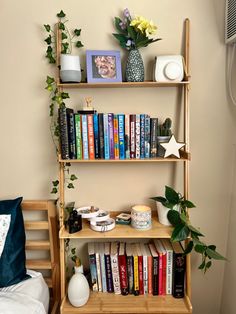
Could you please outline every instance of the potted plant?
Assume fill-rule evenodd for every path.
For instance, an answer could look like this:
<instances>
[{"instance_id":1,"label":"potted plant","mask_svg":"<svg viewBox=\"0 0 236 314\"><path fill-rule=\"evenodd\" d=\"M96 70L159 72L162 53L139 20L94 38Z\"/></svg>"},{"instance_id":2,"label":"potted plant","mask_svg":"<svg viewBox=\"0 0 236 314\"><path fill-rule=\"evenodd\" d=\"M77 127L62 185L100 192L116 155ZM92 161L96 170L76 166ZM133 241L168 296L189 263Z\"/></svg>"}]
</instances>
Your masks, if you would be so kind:
<instances>
[{"instance_id":1,"label":"potted plant","mask_svg":"<svg viewBox=\"0 0 236 314\"><path fill-rule=\"evenodd\" d=\"M187 240L189 241L185 249L185 254L190 253L193 249L202 256L202 260L199 269L201 269L205 272L211 267L212 263L212 259L219 260L226 260L221 254L216 251L216 246L212 244L208 245L201 241L200 238L205 236L200 232L198 228L193 227L190 221L187 209L197 207L189 200L185 199L182 195L167 185L165 188L165 197L161 196L153 197L151 198L162 205L165 210L167 215L166 219L168 219L170 225L174 226L171 237L171 241L176 242ZM160 220L159 211L158 212L159 221Z\"/></svg>"},{"instance_id":2,"label":"potted plant","mask_svg":"<svg viewBox=\"0 0 236 314\"><path fill-rule=\"evenodd\" d=\"M163 124L158 125L157 132L157 155L160 157L164 157L165 151L165 149L159 144L162 143L167 142L169 141L172 134L171 128L172 124L172 120L170 118L166 118Z\"/></svg>"},{"instance_id":3,"label":"potted plant","mask_svg":"<svg viewBox=\"0 0 236 314\"><path fill-rule=\"evenodd\" d=\"M77 48L83 47L82 42L78 40L74 42L73 40L75 37L79 37L81 33L81 29L75 29L72 34L71 34L66 25L68 21L66 18L66 14L62 10L57 14L58 20L58 27L60 31L61 38L60 39L61 44L60 67L60 77L62 82L81 82L81 74L80 59L78 55L72 55L72 49L74 43ZM48 24L44 24L44 27L48 34L48 37L44 40L47 44L46 57L49 61L49 63L56 63L56 35L52 27Z\"/></svg>"}]
</instances>

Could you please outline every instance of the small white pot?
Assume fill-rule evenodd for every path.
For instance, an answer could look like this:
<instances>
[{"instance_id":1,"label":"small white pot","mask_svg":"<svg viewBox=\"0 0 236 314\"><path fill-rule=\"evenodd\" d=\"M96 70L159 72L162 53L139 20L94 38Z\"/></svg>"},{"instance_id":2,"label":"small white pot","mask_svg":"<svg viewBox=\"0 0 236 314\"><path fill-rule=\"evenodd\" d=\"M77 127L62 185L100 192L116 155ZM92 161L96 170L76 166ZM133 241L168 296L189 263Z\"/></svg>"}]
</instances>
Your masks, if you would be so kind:
<instances>
[{"instance_id":1,"label":"small white pot","mask_svg":"<svg viewBox=\"0 0 236 314\"><path fill-rule=\"evenodd\" d=\"M168 212L170 209L164 206L159 202L156 202L157 207L158 219L160 223L167 226L171 226L171 224L168 219L167 216ZM173 209L179 211L179 205L175 205Z\"/></svg>"},{"instance_id":2,"label":"small white pot","mask_svg":"<svg viewBox=\"0 0 236 314\"><path fill-rule=\"evenodd\" d=\"M90 291L88 282L86 278L83 274L83 266L79 266L81 267L74 267L75 271L75 273L70 280L68 287L68 298L71 304L75 307L80 307L86 304L89 298Z\"/></svg>"},{"instance_id":3,"label":"small white pot","mask_svg":"<svg viewBox=\"0 0 236 314\"><path fill-rule=\"evenodd\" d=\"M60 77L62 82L80 82L81 80L81 71L80 60L79 56L75 55L65 54L61 54L60 57L60 66L61 64L60 71Z\"/></svg>"}]
</instances>

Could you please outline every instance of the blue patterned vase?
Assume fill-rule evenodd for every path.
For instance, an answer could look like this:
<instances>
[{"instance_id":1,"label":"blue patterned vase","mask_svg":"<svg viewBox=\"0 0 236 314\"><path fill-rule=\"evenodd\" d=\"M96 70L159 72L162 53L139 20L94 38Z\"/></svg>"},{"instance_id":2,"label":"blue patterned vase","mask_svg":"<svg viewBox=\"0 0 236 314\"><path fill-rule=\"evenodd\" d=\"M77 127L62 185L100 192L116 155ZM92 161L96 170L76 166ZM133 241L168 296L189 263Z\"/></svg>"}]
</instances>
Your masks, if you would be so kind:
<instances>
[{"instance_id":1,"label":"blue patterned vase","mask_svg":"<svg viewBox=\"0 0 236 314\"><path fill-rule=\"evenodd\" d=\"M127 61L125 74L126 76L126 81L129 82L143 82L144 80L144 66L143 62L142 57L138 49L132 49L134 50L130 50L129 53Z\"/></svg>"}]
</instances>

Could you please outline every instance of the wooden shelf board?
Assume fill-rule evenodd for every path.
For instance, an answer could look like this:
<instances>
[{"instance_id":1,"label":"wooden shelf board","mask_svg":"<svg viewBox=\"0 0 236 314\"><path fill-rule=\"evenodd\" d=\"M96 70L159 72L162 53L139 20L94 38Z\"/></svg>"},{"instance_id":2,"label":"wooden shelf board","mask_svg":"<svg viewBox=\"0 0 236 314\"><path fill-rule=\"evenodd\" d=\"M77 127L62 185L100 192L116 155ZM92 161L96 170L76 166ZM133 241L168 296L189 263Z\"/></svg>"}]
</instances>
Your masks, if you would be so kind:
<instances>
[{"instance_id":1,"label":"wooden shelf board","mask_svg":"<svg viewBox=\"0 0 236 314\"><path fill-rule=\"evenodd\" d=\"M61 82L57 84L58 87L69 88L115 88L144 87L175 87L182 86L186 85L190 83L189 81L175 82L161 82L146 81L142 82L121 82L101 83L87 83L83 82L79 83L61 83Z\"/></svg>"},{"instance_id":2,"label":"wooden shelf board","mask_svg":"<svg viewBox=\"0 0 236 314\"><path fill-rule=\"evenodd\" d=\"M63 239L72 238L97 239L120 239L127 238L125 239L140 238L147 238L145 239L154 238L170 238L172 233L173 228L168 226L163 225L158 222L157 217L156 211L152 211L152 228L148 230L142 230L142 231L134 229L131 225L124 225L116 224L116 226L113 230L105 232L99 232L93 231L90 227L89 222L85 218L83 221L83 225L82 230L76 233L70 234L64 226L61 229L59 233L60 238L65 238ZM120 213L117 212L110 212L110 216L114 218L114 217Z\"/></svg>"},{"instance_id":3,"label":"wooden shelf board","mask_svg":"<svg viewBox=\"0 0 236 314\"><path fill-rule=\"evenodd\" d=\"M192 313L192 308L190 303L185 298L181 299L177 299L170 296L151 296L153 295L137 296L130 295L124 296L120 295L116 295L112 293L101 293L91 292L90 297L87 304L82 307L78 308L72 306L69 302L67 298L64 298L61 307L61 314L74 314L76 313L99 314L103 313L116 314L120 313L125 314L151 313L160 314L181 314Z\"/></svg>"}]
</instances>

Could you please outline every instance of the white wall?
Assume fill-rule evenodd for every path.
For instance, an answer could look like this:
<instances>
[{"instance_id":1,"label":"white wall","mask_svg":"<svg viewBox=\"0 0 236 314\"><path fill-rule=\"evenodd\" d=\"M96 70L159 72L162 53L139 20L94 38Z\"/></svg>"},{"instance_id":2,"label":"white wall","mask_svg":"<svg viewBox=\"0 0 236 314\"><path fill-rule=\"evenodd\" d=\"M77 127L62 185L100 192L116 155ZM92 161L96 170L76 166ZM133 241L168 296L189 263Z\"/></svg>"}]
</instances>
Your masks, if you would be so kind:
<instances>
[{"instance_id":1,"label":"white wall","mask_svg":"<svg viewBox=\"0 0 236 314\"><path fill-rule=\"evenodd\" d=\"M163 40L142 50L142 54L146 65L147 78L150 78L150 63L156 54L180 53L184 17L189 17L191 21L191 51L190 58L192 81L190 97L191 101L191 143L192 159L190 171L191 177L191 200L197 204L197 208L192 210L191 216L194 224L200 226L208 241L215 244L224 255L226 248L230 188L233 161L232 154L233 114L227 103L225 88L225 46L223 40L223 1L203 0L156 0L136 1L112 0L94 1L90 0L50 1L24 1L2 0L0 14L2 28L0 29L1 47L0 67L1 71L1 106L0 123L1 145L0 163L1 183L1 199L22 195L27 199L50 198L50 181L56 178L58 168L49 130L49 122L48 111L49 101L44 82L47 74L53 74L53 68L48 65L44 57L46 46L43 41L44 35L42 24L55 22L55 14L62 9L68 14L71 28L78 26L82 28L81 38L88 49L121 49L111 35L114 30L111 19L127 6L131 11L152 19L159 25L159 35ZM149 196L162 193L165 184L172 184L173 167L166 165L94 165L74 166L73 171L80 177L76 190L67 195L67 199L75 200L78 205L93 203L104 208L114 210L124 209L135 203L149 203ZM172 117L177 131L176 122L181 111L177 91L170 89L98 89L89 90L75 90L71 92L72 100L68 103L75 108L81 107L84 96L93 96L95 107L100 111L139 113L143 111L163 119L168 116ZM192 285L194 314L219 314L223 277L224 263L219 262L215 264L208 274L204 276L197 268L200 260L194 255L192 259ZM178 166L175 187L181 190L181 166ZM85 49L81 49L80 54L84 60ZM127 55L122 52L124 61Z\"/></svg>"}]
</instances>

